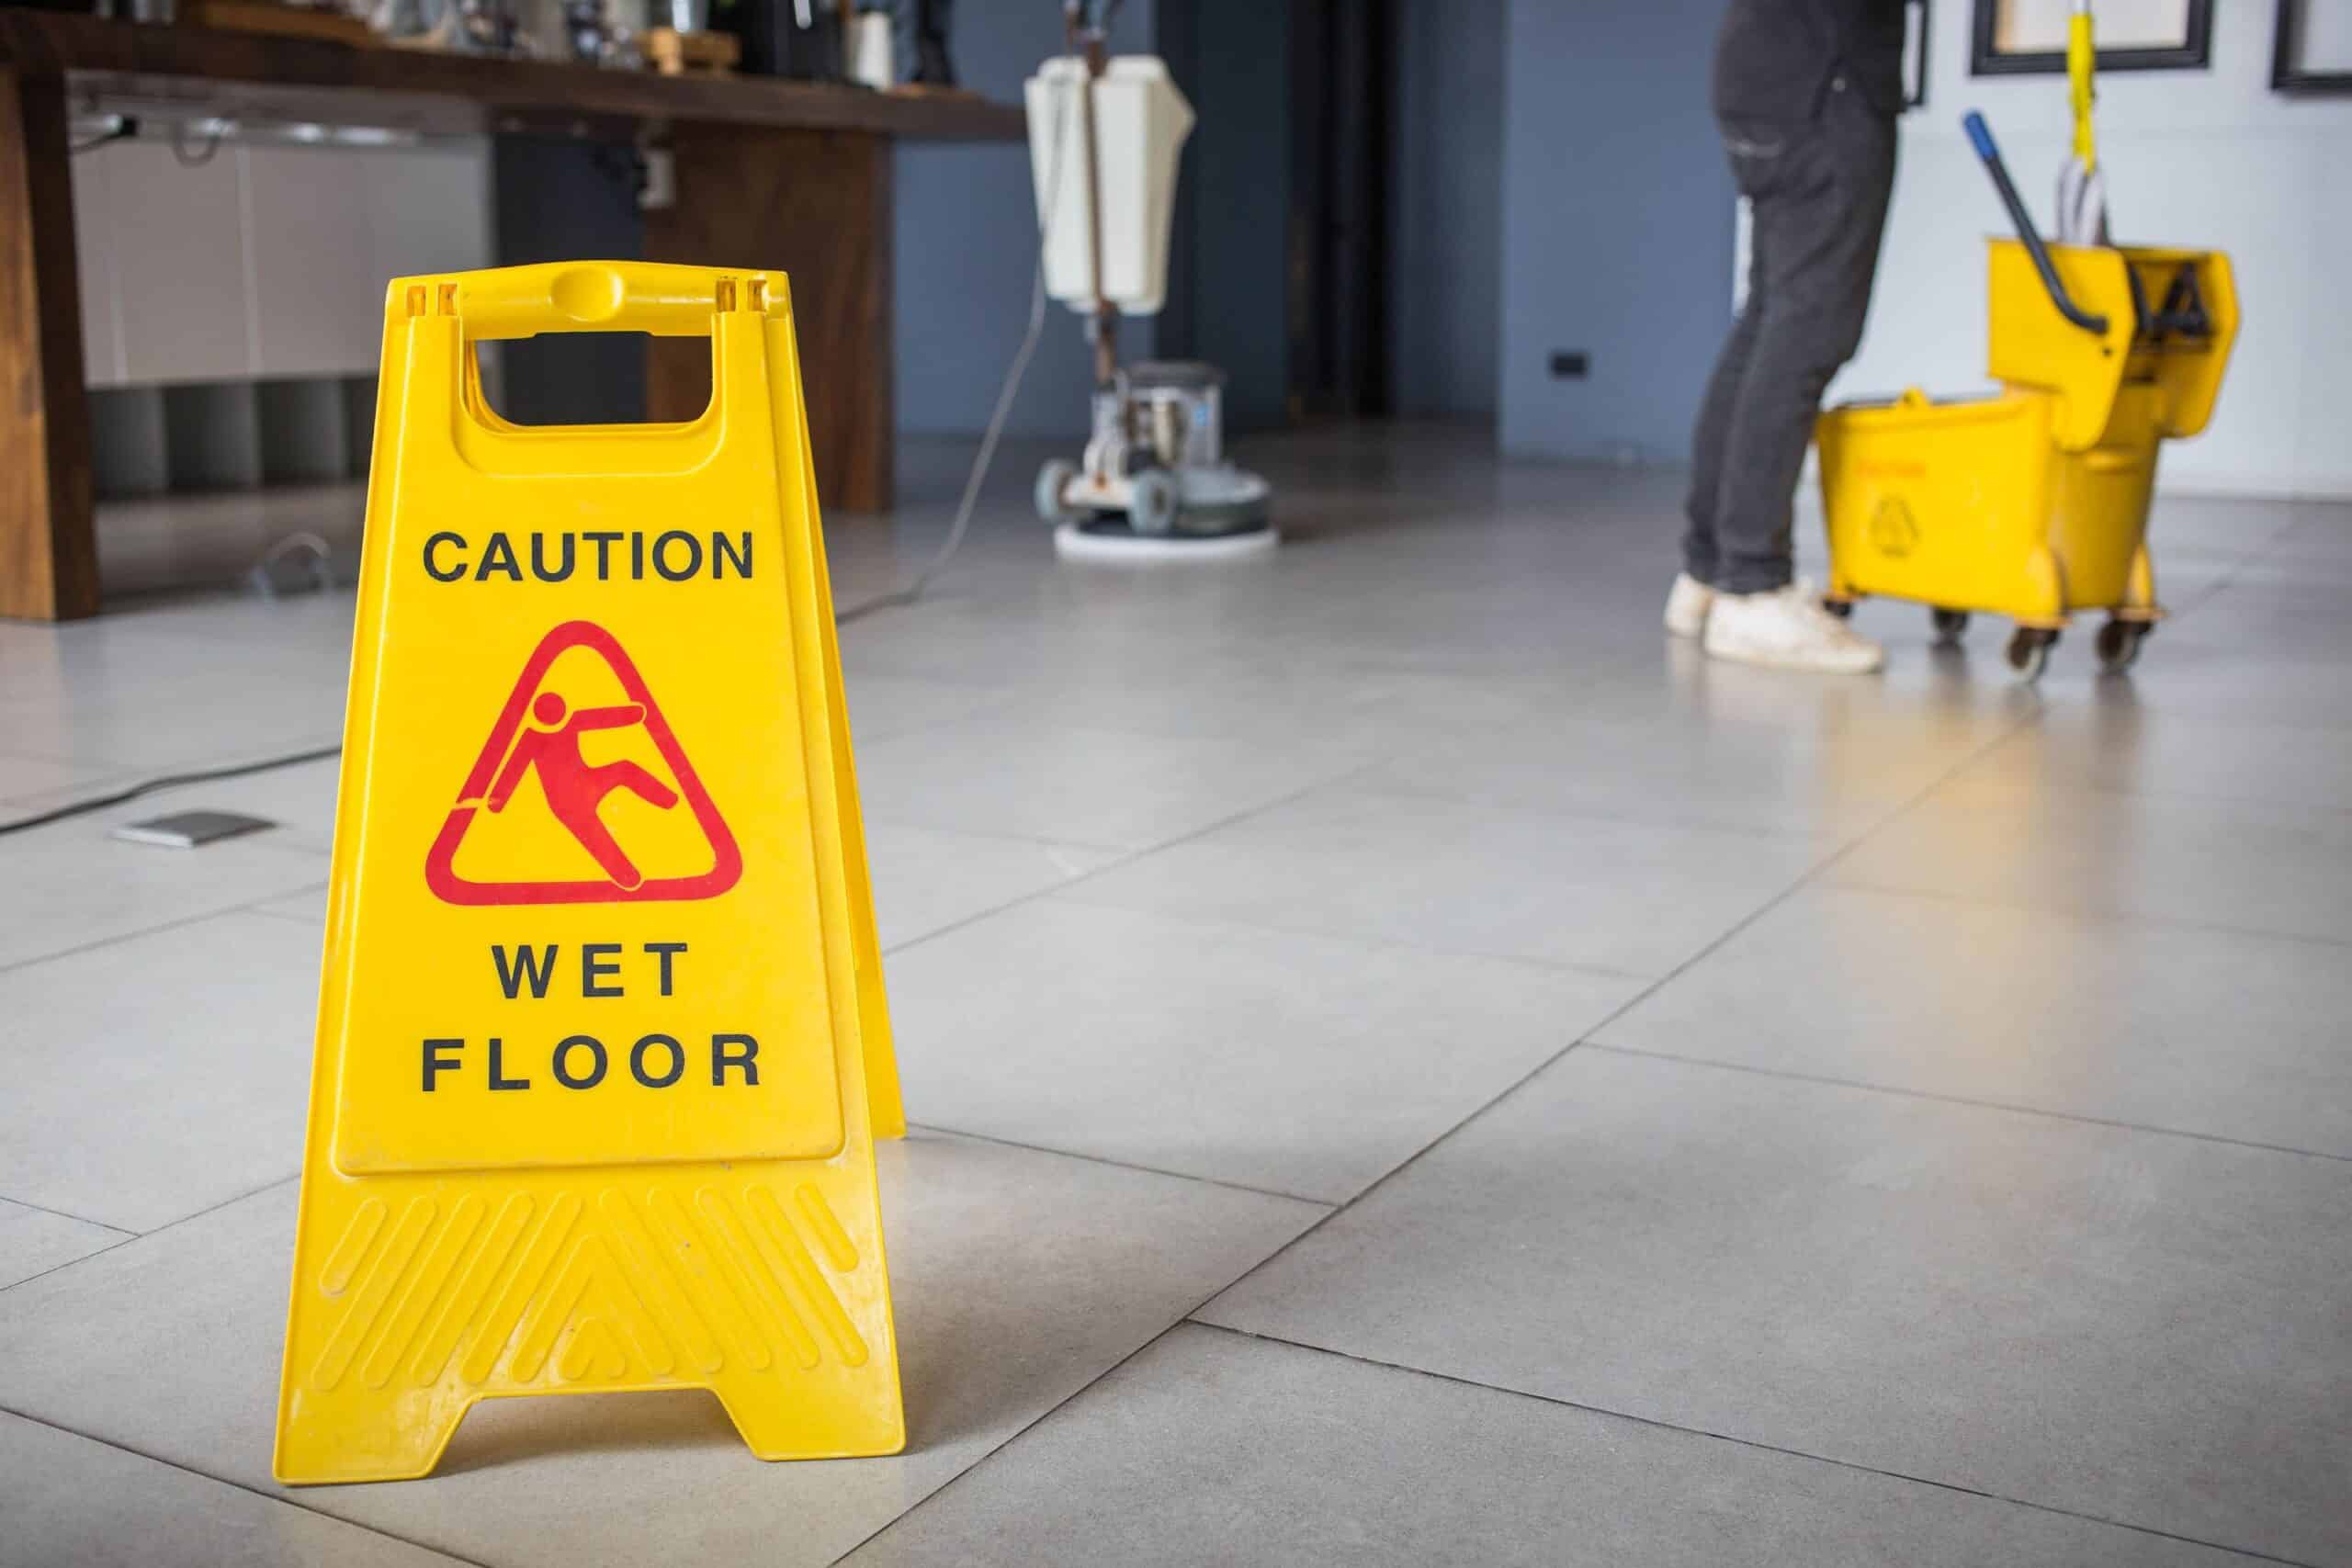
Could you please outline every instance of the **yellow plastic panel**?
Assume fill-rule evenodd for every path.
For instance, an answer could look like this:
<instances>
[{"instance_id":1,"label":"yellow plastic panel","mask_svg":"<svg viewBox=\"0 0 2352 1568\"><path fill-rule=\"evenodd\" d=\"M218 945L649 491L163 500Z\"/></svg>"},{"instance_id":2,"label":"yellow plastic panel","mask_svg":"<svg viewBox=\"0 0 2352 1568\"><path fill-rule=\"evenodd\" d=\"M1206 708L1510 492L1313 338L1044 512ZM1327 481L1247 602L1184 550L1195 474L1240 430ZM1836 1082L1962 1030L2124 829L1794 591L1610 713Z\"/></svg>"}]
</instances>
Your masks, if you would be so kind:
<instances>
[{"instance_id":1,"label":"yellow plastic panel","mask_svg":"<svg viewBox=\"0 0 2352 1568\"><path fill-rule=\"evenodd\" d=\"M904 1433L871 1143L899 1122L786 281L779 275L584 263L396 281L390 292L275 1470L288 1483L395 1479L429 1472L467 1406L484 1396L710 1387L763 1458L895 1452ZM671 425L520 429L482 407L470 344L481 338L582 328L697 332L712 339L714 401L700 419Z\"/></svg>"},{"instance_id":2,"label":"yellow plastic panel","mask_svg":"<svg viewBox=\"0 0 2352 1568\"><path fill-rule=\"evenodd\" d=\"M2140 350L2150 358L2149 373L2162 389L2160 434L2173 439L2199 434L2210 421L2238 333L2240 319L2233 268L2224 253L2126 246L2122 254L2141 279L2151 310L2158 310L2181 268L2193 268L2197 288L2211 328L2209 336L2201 340L2173 336Z\"/></svg>"},{"instance_id":3,"label":"yellow plastic panel","mask_svg":"<svg viewBox=\"0 0 2352 1568\"><path fill-rule=\"evenodd\" d=\"M2095 335L2067 321L2052 303L2023 244L2013 239L1994 239L1988 252L1988 372L1995 379L2054 394L2057 400L2052 438L2068 451L2084 450L2100 440L2127 367L2136 323L2123 255L2109 247L2048 246L2053 264L2073 299L2083 310L2107 317L2106 332Z\"/></svg>"},{"instance_id":4,"label":"yellow plastic panel","mask_svg":"<svg viewBox=\"0 0 2352 1568\"><path fill-rule=\"evenodd\" d=\"M2012 392L1990 399L1936 404L1914 389L1894 403L1844 407L1824 413L1817 429L1831 563L1829 591L1838 597L1883 593L1954 609L1987 611L2041 622L2064 615L2045 546L2053 398L2036 392Z\"/></svg>"}]
</instances>

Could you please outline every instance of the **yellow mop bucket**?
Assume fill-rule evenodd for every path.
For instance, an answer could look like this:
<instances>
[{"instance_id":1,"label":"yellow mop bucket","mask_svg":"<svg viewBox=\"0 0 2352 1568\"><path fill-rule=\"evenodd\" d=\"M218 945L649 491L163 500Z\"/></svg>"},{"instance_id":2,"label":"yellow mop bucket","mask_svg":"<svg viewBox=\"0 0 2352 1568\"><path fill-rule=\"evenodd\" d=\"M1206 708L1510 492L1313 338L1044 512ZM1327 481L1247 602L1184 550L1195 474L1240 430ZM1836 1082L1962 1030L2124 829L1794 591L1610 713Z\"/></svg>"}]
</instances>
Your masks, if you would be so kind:
<instances>
[{"instance_id":1,"label":"yellow mop bucket","mask_svg":"<svg viewBox=\"0 0 2352 1568\"><path fill-rule=\"evenodd\" d=\"M2161 613L2144 533L2161 440L2196 435L2209 422L2239 321L2229 258L2218 253L2147 247L2045 246L2032 228L1978 117L1969 126L2018 223L2020 239L1990 242L1988 369L2003 389L1989 397L1936 400L1914 387L1894 400L1845 404L1824 414L1817 428L1830 558L1828 597L1834 610L1871 593L1928 604L1940 638L1956 641L1973 611L2003 615L2018 624L2007 651L2012 666L2036 679L2074 611L2109 611L2097 647L2103 669L2127 669Z\"/></svg>"}]
</instances>

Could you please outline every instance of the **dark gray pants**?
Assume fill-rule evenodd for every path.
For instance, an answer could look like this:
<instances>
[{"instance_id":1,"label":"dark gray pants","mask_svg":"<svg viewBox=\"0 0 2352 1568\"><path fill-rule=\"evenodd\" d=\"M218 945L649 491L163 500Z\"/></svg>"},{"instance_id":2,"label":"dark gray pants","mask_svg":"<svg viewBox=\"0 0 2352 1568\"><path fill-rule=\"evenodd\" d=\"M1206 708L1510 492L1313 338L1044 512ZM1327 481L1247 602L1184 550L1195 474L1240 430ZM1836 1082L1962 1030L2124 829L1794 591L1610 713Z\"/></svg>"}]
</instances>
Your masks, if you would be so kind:
<instances>
[{"instance_id":1,"label":"dark gray pants","mask_svg":"<svg viewBox=\"0 0 2352 1568\"><path fill-rule=\"evenodd\" d=\"M1794 491L1826 386L1860 344L1892 189L1896 142L1894 124L1844 90L1832 92L1816 119L1794 124L1725 123L1722 129L1736 182L1753 207L1748 297L1714 364L1698 422L1684 556L1689 574L1726 592L1746 593L1780 588L1792 578L1792 509Z\"/></svg>"}]
</instances>

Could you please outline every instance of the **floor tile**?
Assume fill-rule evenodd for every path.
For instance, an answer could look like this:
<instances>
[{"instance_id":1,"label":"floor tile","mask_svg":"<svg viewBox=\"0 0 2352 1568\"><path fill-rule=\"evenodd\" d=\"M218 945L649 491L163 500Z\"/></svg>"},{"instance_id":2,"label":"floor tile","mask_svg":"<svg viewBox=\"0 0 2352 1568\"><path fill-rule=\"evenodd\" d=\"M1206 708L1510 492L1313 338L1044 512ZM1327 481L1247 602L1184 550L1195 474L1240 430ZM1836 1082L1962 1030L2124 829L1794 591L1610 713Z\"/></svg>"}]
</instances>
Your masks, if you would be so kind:
<instances>
[{"instance_id":1,"label":"floor tile","mask_svg":"<svg viewBox=\"0 0 2352 1568\"><path fill-rule=\"evenodd\" d=\"M942 831L891 823L871 824L867 842L879 934L887 952L1019 898L1056 886L1115 860L1119 852L1011 838Z\"/></svg>"},{"instance_id":2,"label":"floor tile","mask_svg":"<svg viewBox=\"0 0 2352 1568\"><path fill-rule=\"evenodd\" d=\"M285 920L233 912L0 972L0 1073L10 1088L0 1099L0 1193L126 1230L145 1232L299 1171L318 993L319 938L316 931Z\"/></svg>"},{"instance_id":3,"label":"floor tile","mask_svg":"<svg viewBox=\"0 0 2352 1568\"><path fill-rule=\"evenodd\" d=\"M1409 750L1365 776L1371 786L1485 802L1724 829L1847 837L1870 826L1946 775L1981 741L1962 733L1937 742L1897 733L1828 738L1776 725L1672 716L1651 720L1572 719L1510 728L1488 735L1450 737L1447 744Z\"/></svg>"},{"instance_id":4,"label":"floor tile","mask_svg":"<svg viewBox=\"0 0 2352 1568\"><path fill-rule=\"evenodd\" d=\"M2298 660L2352 660L2352 620L2344 614L2346 581L2300 580L2236 574L2175 623L2165 625L2143 651L2152 660L2180 646L2211 646Z\"/></svg>"},{"instance_id":5,"label":"floor tile","mask_svg":"<svg viewBox=\"0 0 2352 1568\"><path fill-rule=\"evenodd\" d=\"M2352 1159L2352 1055L2338 1048L2352 1008L2352 964L2331 944L1866 890L1818 888L1800 892L1597 1032L1599 1042L1692 1059L1833 1078L2278 1145Z\"/></svg>"},{"instance_id":6,"label":"floor tile","mask_svg":"<svg viewBox=\"0 0 2352 1568\"><path fill-rule=\"evenodd\" d=\"M1288 930L1363 937L1444 952L1509 957L1646 976L1665 975L1797 881L1829 852L1809 840L1521 809L1342 785L1314 793L1092 876L1066 895L1075 900Z\"/></svg>"},{"instance_id":7,"label":"floor tile","mask_svg":"<svg viewBox=\"0 0 2352 1568\"><path fill-rule=\"evenodd\" d=\"M102 619L64 628L9 627L0 638L0 728L11 751L153 774L333 744L342 727L345 664L280 645L248 643Z\"/></svg>"},{"instance_id":8,"label":"floor tile","mask_svg":"<svg viewBox=\"0 0 2352 1568\"><path fill-rule=\"evenodd\" d=\"M2024 784L2186 795L2338 808L2352 803L2352 727L2253 724L2109 703L2054 709L1983 756L1969 771L1968 778Z\"/></svg>"},{"instance_id":9,"label":"floor tile","mask_svg":"<svg viewBox=\"0 0 2352 1568\"><path fill-rule=\"evenodd\" d=\"M128 1233L39 1208L0 1200L0 1290L101 1250L128 1238Z\"/></svg>"},{"instance_id":10,"label":"floor tile","mask_svg":"<svg viewBox=\"0 0 2352 1568\"><path fill-rule=\"evenodd\" d=\"M969 718L1002 704L1007 694L988 687L879 672L862 672L845 682L853 736L860 747L900 734Z\"/></svg>"},{"instance_id":11,"label":"floor tile","mask_svg":"<svg viewBox=\"0 0 2352 1568\"><path fill-rule=\"evenodd\" d=\"M0 967L115 940L301 888L320 881L326 862L322 856L261 833L187 850L119 841L107 836L112 825L159 814L141 801L0 839L0 883L11 895L0 908Z\"/></svg>"},{"instance_id":12,"label":"floor tile","mask_svg":"<svg viewBox=\"0 0 2352 1568\"><path fill-rule=\"evenodd\" d=\"M302 891L259 902L248 907L247 912L303 921L315 926L322 926L326 919L328 904L328 886L322 881L318 886Z\"/></svg>"},{"instance_id":13,"label":"floor tile","mask_svg":"<svg viewBox=\"0 0 2352 1568\"><path fill-rule=\"evenodd\" d=\"M1121 849L1142 849L1171 840L1330 779L1359 765L1361 756L1343 748L1311 744L1284 749L1227 739L1177 737L986 718L918 731L861 749L859 779L869 820Z\"/></svg>"},{"instance_id":14,"label":"floor tile","mask_svg":"<svg viewBox=\"0 0 2352 1568\"><path fill-rule=\"evenodd\" d=\"M847 1568L903 1568L970 1563L980 1541L989 1560L1035 1565L1264 1563L1342 1568L1453 1562L1551 1568L1724 1562L1972 1568L1989 1562L2048 1562L2113 1568L2219 1568L2253 1560L2007 1503L1189 1325L1156 1344L847 1559Z\"/></svg>"},{"instance_id":15,"label":"floor tile","mask_svg":"<svg viewBox=\"0 0 2352 1568\"><path fill-rule=\"evenodd\" d=\"M1163 1330L1320 1215L1317 1206L969 1140L921 1134L879 1152L910 1435L908 1453L889 1459L764 1465L750 1456L709 1395L687 1393L490 1401L469 1414L435 1477L405 1483L302 1489L303 1505L500 1568L656 1562L828 1563ZM0 1294L0 1404L266 1491L296 1195L291 1182Z\"/></svg>"},{"instance_id":16,"label":"floor tile","mask_svg":"<svg viewBox=\"0 0 2352 1568\"><path fill-rule=\"evenodd\" d=\"M1216 1323L2304 1562L2352 1557L2352 1163L1588 1050L1577 1052L1204 1310Z\"/></svg>"},{"instance_id":17,"label":"floor tile","mask_svg":"<svg viewBox=\"0 0 2352 1568\"><path fill-rule=\"evenodd\" d=\"M2052 908L2143 916L2263 932L2352 942L2352 809L2062 788L2012 777L1980 777L1951 784L1865 841L1827 874L1837 885L1992 899Z\"/></svg>"},{"instance_id":18,"label":"floor tile","mask_svg":"<svg viewBox=\"0 0 2352 1568\"><path fill-rule=\"evenodd\" d=\"M1352 1195L1572 1042L1640 987L1629 979L1077 904L1054 896L996 914L895 955L889 978L909 1116L922 1123L1324 1200Z\"/></svg>"},{"instance_id":19,"label":"floor tile","mask_svg":"<svg viewBox=\"0 0 2352 1568\"><path fill-rule=\"evenodd\" d=\"M114 784L121 773L112 767L62 761L51 759L0 753L0 823L12 820Z\"/></svg>"},{"instance_id":20,"label":"floor tile","mask_svg":"<svg viewBox=\"0 0 2352 1568\"><path fill-rule=\"evenodd\" d=\"M2201 645L2169 637L2170 627L2151 642L2127 676L2101 676L2079 658L2056 666L2037 688L2041 700L2052 708L2145 709L2159 713L2200 716L2234 722L2341 728L2352 727L2352 687L2344 660L2286 658L2251 639Z\"/></svg>"},{"instance_id":21,"label":"floor tile","mask_svg":"<svg viewBox=\"0 0 2352 1568\"><path fill-rule=\"evenodd\" d=\"M45 1568L212 1568L232 1562L243 1568L437 1568L455 1560L378 1533L55 1428L0 1412L0 1561Z\"/></svg>"}]
</instances>

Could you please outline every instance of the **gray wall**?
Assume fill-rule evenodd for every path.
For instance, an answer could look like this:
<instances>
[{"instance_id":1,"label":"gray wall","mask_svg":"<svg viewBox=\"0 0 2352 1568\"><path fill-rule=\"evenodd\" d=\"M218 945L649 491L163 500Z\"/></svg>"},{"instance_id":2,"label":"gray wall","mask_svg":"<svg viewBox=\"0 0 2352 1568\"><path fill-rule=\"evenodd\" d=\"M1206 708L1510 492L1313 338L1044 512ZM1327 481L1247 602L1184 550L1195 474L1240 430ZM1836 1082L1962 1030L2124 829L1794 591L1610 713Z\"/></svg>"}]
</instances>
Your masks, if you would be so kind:
<instances>
[{"instance_id":1,"label":"gray wall","mask_svg":"<svg viewBox=\"0 0 2352 1568\"><path fill-rule=\"evenodd\" d=\"M1504 72L1507 9L1505 0L1392 0L1396 70L1390 177L1389 378L1396 414L1493 419L1498 406L1498 334L1500 325Z\"/></svg>"},{"instance_id":2,"label":"gray wall","mask_svg":"<svg viewBox=\"0 0 2352 1568\"><path fill-rule=\"evenodd\" d=\"M916 433L976 433L984 427L1003 375L1025 328L1036 256L1035 210L1025 143L971 146L902 146L897 154L895 204L896 405L899 427ZM1059 7L1039 0L964 0L956 6L951 50L960 84L998 100L1019 103L1023 82L1039 62L1063 48ZM1048 302L1046 329L1007 427L1015 434L1084 436L1092 372L1080 318L1067 308ZM1149 0L1127 0L1114 28L1114 52L1142 52L1151 49L1154 6ZM1146 354L1152 340L1149 321L1125 323L1122 352Z\"/></svg>"},{"instance_id":3,"label":"gray wall","mask_svg":"<svg viewBox=\"0 0 2352 1568\"><path fill-rule=\"evenodd\" d=\"M1639 6L1566 6L1556 0L1510 0L1505 73L1500 445L1513 454L1683 462L1699 391L1728 320L1735 197L1707 105L1709 62L1723 0L1646 0ZM1588 379L1553 379L1547 363L1553 349L1583 350L1591 356Z\"/></svg>"}]
</instances>

